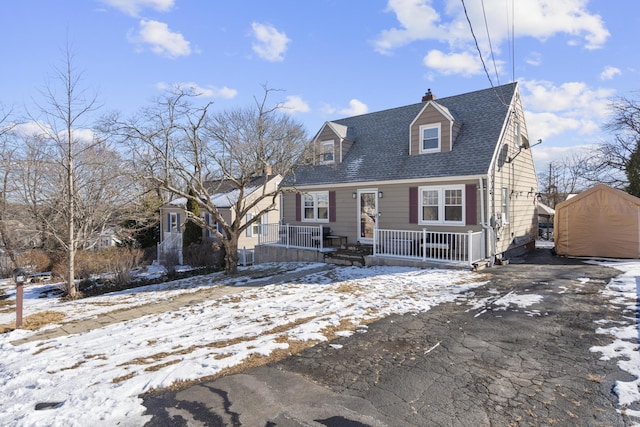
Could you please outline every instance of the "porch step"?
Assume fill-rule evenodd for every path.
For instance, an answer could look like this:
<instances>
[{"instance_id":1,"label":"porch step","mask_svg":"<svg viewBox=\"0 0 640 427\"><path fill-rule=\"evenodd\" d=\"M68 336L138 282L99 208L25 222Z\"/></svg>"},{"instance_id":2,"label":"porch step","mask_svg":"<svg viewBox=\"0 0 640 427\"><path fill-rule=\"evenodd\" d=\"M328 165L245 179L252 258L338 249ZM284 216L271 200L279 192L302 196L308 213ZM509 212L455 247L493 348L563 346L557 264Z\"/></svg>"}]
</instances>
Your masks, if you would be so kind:
<instances>
[{"instance_id":1,"label":"porch step","mask_svg":"<svg viewBox=\"0 0 640 427\"><path fill-rule=\"evenodd\" d=\"M344 249L338 249L340 250L324 253L324 262L339 265L351 265L364 266L365 264L364 258L366 254L359 251Z\"/></svg>"}]
</instances>

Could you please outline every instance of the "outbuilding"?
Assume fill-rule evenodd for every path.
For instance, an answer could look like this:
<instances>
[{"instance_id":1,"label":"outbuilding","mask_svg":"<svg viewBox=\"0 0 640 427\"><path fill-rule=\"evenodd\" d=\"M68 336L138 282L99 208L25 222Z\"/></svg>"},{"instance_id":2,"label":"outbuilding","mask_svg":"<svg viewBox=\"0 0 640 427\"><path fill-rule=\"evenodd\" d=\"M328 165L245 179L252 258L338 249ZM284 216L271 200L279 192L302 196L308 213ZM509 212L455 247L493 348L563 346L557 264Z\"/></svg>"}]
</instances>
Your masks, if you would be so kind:
<instances>
[{"instance_id":1,"label":"outbuilding","mask_svg":"<svg viewBox=\"0 0 640 427\"><path fill-rule=\"evenodd\" d=\"M599 184L555 206L554 231L555 249L558 255L573 256L584 256L618 258L640 258L640 199L622 191L615 189L603 184Z\"/></svg>"}]
</instances>

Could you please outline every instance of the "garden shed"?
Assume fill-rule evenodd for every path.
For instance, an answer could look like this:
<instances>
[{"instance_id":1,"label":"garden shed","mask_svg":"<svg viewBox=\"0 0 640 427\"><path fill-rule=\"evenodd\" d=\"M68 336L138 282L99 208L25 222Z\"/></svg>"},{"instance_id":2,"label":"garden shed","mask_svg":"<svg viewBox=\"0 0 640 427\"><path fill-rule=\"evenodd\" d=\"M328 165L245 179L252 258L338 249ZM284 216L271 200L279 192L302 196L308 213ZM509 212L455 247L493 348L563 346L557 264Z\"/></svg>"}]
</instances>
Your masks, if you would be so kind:
<instances>
[{"instance_id":1,"label":"garden shed","mask_svg":"<svg viewBox=\"0 0 640 427\"><path fill-rule=\"evenodd\" d=\"M575 256L585 256L619 258L640 258L640 199L601 183L555 206L554 231L555 249L558 255Z\"/></svg>"}]
</instances>

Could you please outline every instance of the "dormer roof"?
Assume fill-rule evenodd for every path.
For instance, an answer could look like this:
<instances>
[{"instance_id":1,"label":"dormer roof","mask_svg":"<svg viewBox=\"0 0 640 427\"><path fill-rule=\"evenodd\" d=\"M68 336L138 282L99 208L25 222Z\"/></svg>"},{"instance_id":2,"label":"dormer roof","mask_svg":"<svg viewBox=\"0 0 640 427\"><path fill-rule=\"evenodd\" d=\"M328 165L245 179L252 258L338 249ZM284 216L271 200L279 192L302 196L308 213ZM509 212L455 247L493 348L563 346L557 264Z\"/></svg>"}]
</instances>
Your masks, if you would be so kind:
<instances>
[{"instance_id":1,"label":"dormer roof","mask_svg":"<svg viewBox=\"0 0 640 427\"><path fill-rule=\"evenodd\" d=\"M326 128L328 128L341 140L348 140L353 141L354 136L351 134L354 132L350 132L348 126L336 122L328 121L323 124L323 125L319 132L318 132L314 138L316 141Z\"/></svg>"}]
</instances>

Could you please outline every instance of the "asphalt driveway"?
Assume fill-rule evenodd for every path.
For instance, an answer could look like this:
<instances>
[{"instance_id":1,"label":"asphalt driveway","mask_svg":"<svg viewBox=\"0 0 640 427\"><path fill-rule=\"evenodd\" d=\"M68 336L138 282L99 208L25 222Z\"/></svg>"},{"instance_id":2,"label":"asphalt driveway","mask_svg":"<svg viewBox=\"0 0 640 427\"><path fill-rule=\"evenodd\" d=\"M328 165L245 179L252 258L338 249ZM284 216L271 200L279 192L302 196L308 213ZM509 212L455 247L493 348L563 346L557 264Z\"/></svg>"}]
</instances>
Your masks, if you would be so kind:
<instances>
[{"instance_id":1,"label":"asphalt driveway","mask_svg":"<svg viewBox=\"0 0 640 427\"><path fill-rule=\"evenodd\" d=\"M490 283L473 291L457 302L444 304L417 315L394 315L369 325L367 332L321 344L282 361L176 391L167 391L144 396L145 405L153 416L148 426L395 426L623 426L632 424L617 408L612 388L616 380L630 380L629 376L617 368L615 361L600 361L599 354L590 352L590 347L606 344L610 337L595 334L597 320L614 320L623 316L601 291L611 278L620 273L616 270L551 256L549 250L538 249L518 262L484 271L490 275ZM507 295L537 301L527 307L498 304Z\"/></svg>"}]
</instances>

